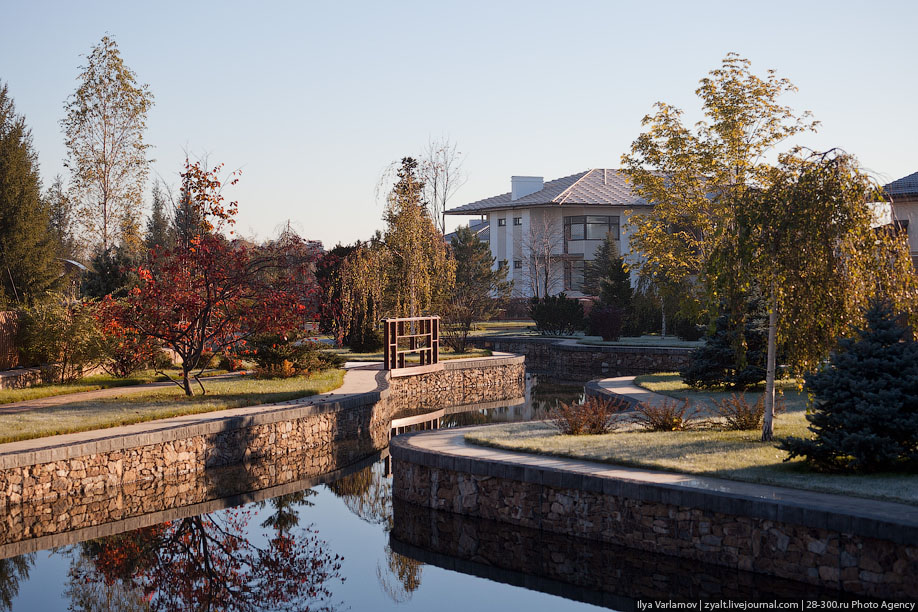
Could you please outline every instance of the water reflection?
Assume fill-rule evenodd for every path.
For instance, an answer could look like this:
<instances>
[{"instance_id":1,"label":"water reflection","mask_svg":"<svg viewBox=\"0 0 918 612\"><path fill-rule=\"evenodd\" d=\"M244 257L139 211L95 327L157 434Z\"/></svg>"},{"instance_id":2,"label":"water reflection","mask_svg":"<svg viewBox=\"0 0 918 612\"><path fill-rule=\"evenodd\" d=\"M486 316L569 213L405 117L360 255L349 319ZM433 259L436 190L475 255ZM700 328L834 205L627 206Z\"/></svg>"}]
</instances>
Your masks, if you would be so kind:
<instances>
[{"instance_id":1,"label":"water reflection","mask_svg":"<svg viewBox=\"0 0 918 612\"><path fill-rule=\"evenodd\" d=\"M249 533L250 510L240 508L172 521L122 534L81 543L71 569L69 594L73 610L97 610L101 603L108 607L117 601L116 609L132 609L158 611L211 610L243 611L269 609L278 610L329 609L330 582L340 578L340 557L329 552L312 528L276 528L265 544L257 546Z\"/></svg>"},{"instance_id":2,"label":"water reflection","mask_svg":"<svg viewBox=\"0 0 918 612\"><path fill-rule=\"evenodd\" d=\"M34 553L31 553L7 559L0 559L0 610L11 610L13 600L19 592L19 588L20 582L28 580L30 570L34 562L35 557Z\"/></svg>"}]
</instances>

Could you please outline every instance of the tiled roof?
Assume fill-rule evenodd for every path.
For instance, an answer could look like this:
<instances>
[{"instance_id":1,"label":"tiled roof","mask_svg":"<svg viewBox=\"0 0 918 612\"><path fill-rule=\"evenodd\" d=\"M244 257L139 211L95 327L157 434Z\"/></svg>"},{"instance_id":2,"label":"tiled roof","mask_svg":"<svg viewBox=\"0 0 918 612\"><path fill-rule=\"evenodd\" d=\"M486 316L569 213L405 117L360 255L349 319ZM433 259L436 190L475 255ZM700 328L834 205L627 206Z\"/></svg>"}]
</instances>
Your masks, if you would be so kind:
<instances>
[{"instance_id":1,"label":"tiled roof","mask_svg":"<svg viewBox=\"0 0 918 612\"><path fill-rule=\"evenodd\" d=\"M471 220L468 226L478 237L482 242L489 242L489 223L485 220ZM456 235L456 231L444 235L444 239L447 243L451 242L453 237Z\"/></svg>"},{"instance_id":2,"label":"tiled roof","mask_svg":"<svg viewBox=\"0 0 918 612\"><path fill-rule=\"evenodd\" d=\"M914 173L892 182L884 186L884 190L889 196L904 195L918 195L918 172Z\"/></svg>"},{"instance_id":3,"label":"tiled roof","mask_svg":"<svg viewBox=\"0 0 918 612\"><path fill-rule=\"evenodd\" d=\"M445 214L478 214L485 211L504 208L555 204L560 205L602 205L633 206L646 205L647 201L634 194L622 173L614 169L592 169L569 176L546 182L543 189L512 201L510 192L467 204L448 210Z\"/></svg>"}]
</instances>

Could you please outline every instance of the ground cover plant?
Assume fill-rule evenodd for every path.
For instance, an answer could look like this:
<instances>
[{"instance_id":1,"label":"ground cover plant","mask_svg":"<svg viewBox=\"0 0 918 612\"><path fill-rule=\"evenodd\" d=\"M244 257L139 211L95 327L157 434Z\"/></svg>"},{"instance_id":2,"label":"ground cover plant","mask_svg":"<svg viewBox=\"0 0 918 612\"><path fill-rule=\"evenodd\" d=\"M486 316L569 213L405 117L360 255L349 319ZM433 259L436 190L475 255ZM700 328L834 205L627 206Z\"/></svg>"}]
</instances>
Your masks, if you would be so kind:
<instances>
[{"instance_id":1,"label":"ground cover plant","mask_svg":"<svg viewBox=\"0 0 918 612\"><path fill-rule=\"evenodd\" d=\"M627 422L622 416L631 408L630 403L620 399L607 399L589 395L583 402L558 402L557 406L550 410L549 417L552 423L562 435L592 435L609 433L618 429Z\"/></svg>"},{"instance_id":2,"label":"ground cover plant","mask_svg":"<svg viewBox=\"0 0 918 612\"><path fill-rule=\"evenodd\" d=\"M249 376L220 379L209 382L207 395L186 396L180 388L174 386L157 388L134 394L36 409L12 414L0 414L0 443L46 436L118 426L183 415L202 413L247 406L280 402L335 390L343 383L344 370L334 369L307 376L284 379L262 380Z\"/></svg>"}]
</instances>

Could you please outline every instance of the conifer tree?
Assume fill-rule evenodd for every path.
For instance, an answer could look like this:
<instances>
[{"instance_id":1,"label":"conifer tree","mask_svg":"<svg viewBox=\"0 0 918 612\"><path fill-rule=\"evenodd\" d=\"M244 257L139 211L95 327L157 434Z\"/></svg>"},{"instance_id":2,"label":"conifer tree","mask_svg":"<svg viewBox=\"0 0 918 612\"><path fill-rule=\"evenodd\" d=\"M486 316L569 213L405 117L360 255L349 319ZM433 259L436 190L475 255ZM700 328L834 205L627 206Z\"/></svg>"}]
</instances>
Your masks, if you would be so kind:
<instances>
[{"instance_id":1,"label":"conifer tree","mask_svg":"<svg viewBox=\"0 0 918 612\"><path fill-rule=\"evenodd\" d=\"M800 456L820 469L831 470L849 469L867 472L906 466L914 470L918 467L918 345L909 329L900 324L888 303L875 301L866 313L866 327L857 330L855 337L840 340L838 351L832 353L829 363L806 380L806 390L811 396L811 414L806 415L815 436L811 439L787 438L780 447L790 452L788 459Z\"/></svg>"},{"instance_id":2,"label":"conifer tree","mask_svg":"<svg viewBox=\"0 0 918 612\"><path fill-rule=\"evenodd\" d=\"M43 201L43 205L49 220L50 233L56 244L58 257L64 259L79 259L81 255L81 246L75 232L74 205L66 190L61 176L57 175L52 184L46 191Z\"/></svg>"},{"instance_id":3,"label":"conifer tree","mask_svg":"<svg viewBox=\"0 0 918 612\"><path fill-rule=\"evenodd\" d=\"M148 251L152 250L157 247L164 249L172 248L173 240L173 230L168 213L166 196L158 182L154 184L152 195L152 208L151 215L147 221L144 243Z\"/></svg>"},{"instance_id":4,"label":"conifer tree","mask_svg":"<svg viewBox=\"0 0 918 612\"><path fill-rule=\"evenodd\" d=\"M630 309L633 292L630 280L630 276L624 261L620 255L616 240L612 234L608 234L595 252L594 260L587 262L584 277L584 289L587 294L599 296L601 303L605 305L616 306L627 313Z\"/></svg>"},{"instance_id":5,"label":"conifer tree","mask_svg":"<svg viewBox=\"0 0 918 612\"><path fill-rule=\"evenodd\" d=\"M54 285L60 274L60 268L55 259L56 251L53 239L49 232L49 220L42 204L40 182L35 154L32 147L31 135L22 116L16 114L14 103L9 95L7 86L0 86L0 306L31 304L42 297Z\"/></svg>"}]
</instances>

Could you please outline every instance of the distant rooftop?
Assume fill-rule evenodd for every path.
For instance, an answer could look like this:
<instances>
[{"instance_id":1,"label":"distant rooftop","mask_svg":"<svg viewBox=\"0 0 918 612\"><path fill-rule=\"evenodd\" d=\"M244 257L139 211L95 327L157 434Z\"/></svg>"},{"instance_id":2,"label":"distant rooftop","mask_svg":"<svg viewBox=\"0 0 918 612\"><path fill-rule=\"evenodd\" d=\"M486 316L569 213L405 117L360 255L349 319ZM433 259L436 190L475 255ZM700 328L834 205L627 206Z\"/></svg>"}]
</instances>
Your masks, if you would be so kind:
<instances>
[{"instance_id":1,"label":"distant rooftop","mask_svg":"<svg viewBox=\"0 0 918 612\"><path fill-rule=\"evenodd\" d=\"M471 220L468 225L472 232L477 235L482 242L489 242L489 223L485 220ZM444 235L444 239L447 243L451 242L453 237L456 235L456 231Z\"/></svg>"},{"instance_id":2,"label":"distant rooftop","mask_svg":"<svg viewBox=\"0 0 918 612\"><path fill-rule=\"evenodd\" d=\"M894 197L898 195L918 195L918 172L916 172L892 182L884 186L884 191L889 195Z\"/></svg>"},{"instance_id":3,"label":"distant rooftop","mask_svg":"<svg viewBox=\"0 0 918 612\"><path fill-rule=\"evenodd\" d=\"M647 201L634 194L624 175L617 169L592 169L569 176L545 182L542 189L518 198L514 200L510 192L473 202L448 210L445 214L466 215L478 214L491 210L508 208L553 205L598 205L631 206L648 205Z\"/></svg>"}]
</instances>

